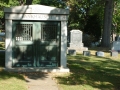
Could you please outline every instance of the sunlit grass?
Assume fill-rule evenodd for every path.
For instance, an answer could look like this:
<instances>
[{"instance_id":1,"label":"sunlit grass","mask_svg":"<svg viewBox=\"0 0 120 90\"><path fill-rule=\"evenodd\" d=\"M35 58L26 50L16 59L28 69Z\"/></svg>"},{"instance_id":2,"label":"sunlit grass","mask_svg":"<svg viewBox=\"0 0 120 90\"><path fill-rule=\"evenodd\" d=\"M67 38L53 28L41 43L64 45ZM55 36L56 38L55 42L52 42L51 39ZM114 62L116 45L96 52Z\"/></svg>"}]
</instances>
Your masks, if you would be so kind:
<instances>
[{"instance_id":1,"label":"sunlit grass","mask_svg":"<svg viewBox=\"0 0 120 90\"><path fill-rule=\"evenodd\" d=\"M16 73L8 72L4 71L2 67L0 69L0 90L27 90L27 86L25 81L22 75Z\"/></svg>"},{"instance_id":2,"label":"sunlit grass","mask_svg":"<svg viewBox=\"0 0 120 90\"><path fill-rule=\"evenodd\" d=\"M83 56L82 53L80 53L75 56L67 56L68 62L67 66L70 68L70 73L65 74L61 75L57 75L56 78L61 89L62 90L120 90L120 55L119 53L118 57L112 57L110 56L110 52L104 49L105 50L101 50L105 52L105 53L104 57L98 57L95 55L96 49L91 49L90 52L91 52L91 56Z\"/></svg>"},{"instance_id":3,"label":"sunlit grass","mask_svg":"<svg viewBox=\"0 0 120 90\"><path fill-rule=\"evenodd\" d=\"M111 57L110 54L109 50L104 48L92 48L91 50L90 48L91 55L89 56L83 56L82 53L79 53L75 56L67 56L67 65L70 69L70 73L62 74L55 76L56 79L59 87L60 87L60 90L120 90L120 54L116 57ZM1 69L3 68L0 68L0 90L27 90L26 85L26 83L22 75L15 73L6 72ZM95 55L96 51L104 51L105 53L104 57L98 57ZM0 54L0 65L4 66L4 60L5 56L4 54ZM2 45L0 42L0 47L3 47L4 50L4 46L3 42Z\"/></svg>"},{"instance_id":4,"label":"sunlit grass","mask_svg":"<svg viewBox=\"0 0 120 90\"><path fill-rule=\"evenodd\" d=\"M25 79L24 81L23 75L22 75L15 73L4 71L3 68L5 65L5 54L6 53L2 52L0 54L0 90L27 90L27 87ZM5 43L4 42L0 42L0 50L5 50Z\"/></svg>"},{"instance_id":5,"label":"sunlit grass","mask_svg":"<svg viewBox=\"0 0 120 90\"><path fill-rule=\"evenodd\" d=\"M5 42L0 42L0 50L5 50Z\"/></svg>"}]
</instances>

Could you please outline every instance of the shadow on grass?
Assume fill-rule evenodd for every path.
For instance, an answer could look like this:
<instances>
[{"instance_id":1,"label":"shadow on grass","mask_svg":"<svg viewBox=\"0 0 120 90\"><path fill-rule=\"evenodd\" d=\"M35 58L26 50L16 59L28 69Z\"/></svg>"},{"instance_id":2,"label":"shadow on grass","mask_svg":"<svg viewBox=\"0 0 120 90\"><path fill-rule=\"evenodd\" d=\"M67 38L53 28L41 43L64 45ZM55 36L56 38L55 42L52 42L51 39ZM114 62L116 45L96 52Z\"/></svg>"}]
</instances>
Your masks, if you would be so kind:
<instances>
[{"instance_id":1,"label":"shadow on grass","mask_svg":"<svg viewBox=\"0 0 120 90\"><path fill-rule=\"evenodd\" d=\"M0 78L1 80L4 79L2 80L7 79L14 77L18 78L19 79L25 80L26 79L22 77L24 76L31 79L45 79L48 75L48 73L38 72L9 72L5 71L2 69L0 69ZM5 67L5 52L3 51L4 52L0 51L0 67L3 68ZM27 80L27 82L28 82L28 81Z\"/></svg>"},{"instance_id":2,"label":"shadow on grass","mask_svg":"<svg viewBox=\"0 0 120 90\"><path fill-rule=\"evenodd\" d=\"M120 62L118 61L113 60L109 58L99 57L92 56L88 57L84 56L79 54L80 55L74 56L68 56L68 66L70 69L70 73L69 75L64 77L65 76L61 77L61 76L56 77L59 81L60 84L69 85L88 85L94 88L97 88L101 90L120 90Z\"/></svg>"},{"instance_id":3,"label":"shadow on grass","mask_svg":"<svg viewBox=\"0 0 120 90\"><path fill-rule=\"evenodd\" d=\"M94 48L90 47L89 46L89 50L102 51L107 52L111 49L110 48L98 47L92 47Z\"/></svg>"},{"instance_id":4,"label":"shadow on grass","mask_svg":"<svg viewBox=\"0 0 120 90\"><path fill-rule=\"evenodd\" d=\"M18 79L20 79L25 80L23 76L19 74L11 72L4 71L3 68L4 66L5 68L5 52L4 51L0 51L0 68L1 66L0 71L0 80L4 80L14 77Z\"/></svg>"},{"instance_id":5,"label":"shadow on grass","mask_svg":"<svg viewBox=\"0 0 120 90\"><path fill-rule=\"evenodd\" d=\"M25 80L23 76L24 75L16 74L18 73L8 72L3 70L1 66L0 73L0 80L4 80L14 77L18 79Z\"/></svg>"}]
</instances>

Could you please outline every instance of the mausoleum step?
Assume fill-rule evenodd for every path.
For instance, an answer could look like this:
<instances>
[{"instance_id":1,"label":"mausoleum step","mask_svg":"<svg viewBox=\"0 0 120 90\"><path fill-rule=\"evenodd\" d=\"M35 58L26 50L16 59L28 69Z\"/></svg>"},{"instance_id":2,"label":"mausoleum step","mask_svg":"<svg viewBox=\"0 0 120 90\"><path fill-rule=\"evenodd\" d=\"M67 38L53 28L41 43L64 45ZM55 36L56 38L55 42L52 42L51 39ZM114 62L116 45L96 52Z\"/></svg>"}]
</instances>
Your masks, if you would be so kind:
<instances>
[{"instance_id":1,"label":"mausoleum step","mask_svg":"<svg viewBox=\"0 0 120 90\"><path fill-rule=\"evenodd\" d=\"M25 67L23 68L15 68L9 69L11 68L7 68L3 69L6 71L13 72L49 72L62 73L69 73L70 71L70 69L66 67L55 67L57 68L53 67L55 68L50 67L46 68L48 67L42 67L44 68L40 67L33 68L35 67L28 68L30 67Z\"/></svg>"}]
</instances>

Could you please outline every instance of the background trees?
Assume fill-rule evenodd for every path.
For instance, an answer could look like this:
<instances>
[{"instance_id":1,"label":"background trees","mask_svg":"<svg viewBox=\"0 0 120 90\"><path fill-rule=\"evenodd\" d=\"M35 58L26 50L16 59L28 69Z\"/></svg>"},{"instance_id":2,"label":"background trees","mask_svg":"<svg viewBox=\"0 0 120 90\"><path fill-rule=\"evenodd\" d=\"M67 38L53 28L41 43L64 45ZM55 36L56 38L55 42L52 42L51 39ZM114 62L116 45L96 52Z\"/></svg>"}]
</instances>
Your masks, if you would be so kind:
<instances>
[{"instance_id":1,"label":"background trees","mask_svg":"<svg viewBox=\"0 0 120 90\"><path fill-rule=\"evenodd\" d=\"M102 46L107 47L109 47L110 43L110 39L111 33L118 33L119 35L120 31L119 29L120 27L120 1L118 0L1 0L0 3L0 17L2 22L3 20L2 18L4 17L3 8L6 7L22 5L28 4L26 5L33 4L40 4L44 5L53 6L60 8L69 9L70 11L68 23L68 31L74 29L79 29L83 31L83 33L86 33L92 35L94 37L93 42L99 40L99 39L102 35ZM113 7L114 4L114 8ZM114 11L112 10L114 9ZM113 15L113 18L112 17ZM112 21L113 20L113 23Z\"/></svg>"}]
</instances>

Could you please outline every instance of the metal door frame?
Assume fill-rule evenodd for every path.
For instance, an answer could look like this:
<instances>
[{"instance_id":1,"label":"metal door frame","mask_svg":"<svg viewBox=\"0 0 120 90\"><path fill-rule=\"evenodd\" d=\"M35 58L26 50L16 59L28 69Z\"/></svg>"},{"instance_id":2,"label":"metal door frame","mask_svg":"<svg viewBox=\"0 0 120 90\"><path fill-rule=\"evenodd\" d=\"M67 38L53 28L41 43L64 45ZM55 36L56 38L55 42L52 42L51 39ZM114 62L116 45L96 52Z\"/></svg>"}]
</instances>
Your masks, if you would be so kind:
<instances>
[{"instance_id":1,"label":"metal door frame","mask_svg":"<svg viewBox=\"0 0 120 90\"><path fill-rule=\"evenodd\" d=\"M53 22L53 21L26 21L27 20L19 21L19 20L14 20L12 26L14 28L12 30L14 30L15 27L14 24L16 24L16 23L21 23L22 22L22 23L25 23L26 22L26 23L30 23L33 24L33 31L32 32L33 32L33 41L32 42L28 42L31 43L33 47L33 53L34 55L33 55L33 58L34 60L33 60L34 62L33 62L33 66L32 67L37 67L37 60L36 59L39 58L36 56L36 50L35 50L36 48L35 47L36 47L35 45L37 44L35 44L35 41L37 39L37 36L35 35L37 31L37 30L34 30L35 27L35 25L34 25L35 23L40 23L41 22L41 23ZM57 60L58 60L58 66L57 67L60 66L60 44L61 44L60 41L61 38L60 38L61 32L60 32L60 29L61 29L60 27L61 27L61 24L60 21L57 21L57 24L60 24L58 25L58 30L57 33L59 32L59 38L58 38L59 39L58 42L59 42L59 44L57 48L58 49L58 57L57 57ZM12 34L12 42L13 42L13 47L15 47L15 44L16 43L15 40L14 41L15 37L14 36L15 36L14 31L12 31L13 32ZM13 49L12 57L14 57L14 48ZM41 28L41 27L38 27ZM32 42L34 42L32 43ZM12 65L14 67L13 65ZM56 22L56 21L55 21ZM37 25L37 24L36 24ZM34 49L35 48L35 49ZM14 59L13 59L14 60ZM12 61L13 62L13 61Z\"/></svg>"}]
</instances>

